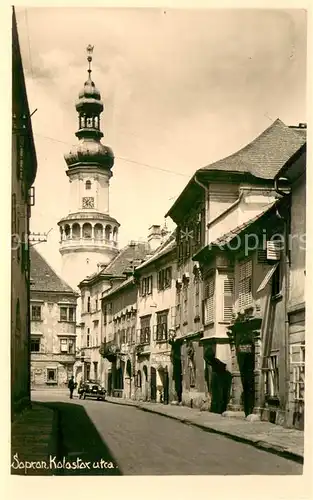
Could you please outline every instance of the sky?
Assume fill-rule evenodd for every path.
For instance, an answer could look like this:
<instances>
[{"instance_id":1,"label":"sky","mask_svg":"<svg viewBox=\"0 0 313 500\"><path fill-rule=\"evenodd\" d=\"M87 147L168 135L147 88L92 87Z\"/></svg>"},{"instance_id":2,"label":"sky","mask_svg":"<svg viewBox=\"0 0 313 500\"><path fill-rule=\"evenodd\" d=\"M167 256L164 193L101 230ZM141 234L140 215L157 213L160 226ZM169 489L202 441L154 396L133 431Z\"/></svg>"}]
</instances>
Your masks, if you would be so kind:
<instances>
[{"instance_id":1,"label":"sky","mask_svg":"<svg viewBox=\"0 0 313 500\"><path fill-rule=\"evenodd\" d=\"M32 118L38 165L36 182L36 205L32 208L31 232L49 232L48 241L36 247L55 269L60 272L59 233L57 222L69 212L69 186L64 156L77 142L78 117L74 105L87 75L86 45L94 45L92 77L101 94L105 109L101 116L102 142L112 147L116 158L110 185L110 215L120 222L119 244L121 248L131 240L146 239L151 224L163 224L165 215L196 170L236 151L251 141L278 117L289 126L306 121L306 14L304 10L233 10L86 8L33 8L17 7L16 11L26 82L31 112L37 109ZM175 227L168 219L169 228Z\"/></svg>"}]
</instances>

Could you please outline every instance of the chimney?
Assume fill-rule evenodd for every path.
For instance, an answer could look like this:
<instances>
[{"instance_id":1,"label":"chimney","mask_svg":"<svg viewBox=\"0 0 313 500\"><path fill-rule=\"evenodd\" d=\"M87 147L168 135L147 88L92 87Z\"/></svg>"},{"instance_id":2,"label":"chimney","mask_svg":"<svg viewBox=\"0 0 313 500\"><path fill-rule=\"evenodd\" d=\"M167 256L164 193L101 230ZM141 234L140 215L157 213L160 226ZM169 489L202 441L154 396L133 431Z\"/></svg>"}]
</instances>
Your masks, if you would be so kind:
<instances>
[{"instance_id":1,"label":"chimney","mask_svg":"<svg viewBox=\"0 0 313 500\"><path fill-rule=\"evenodd\" d=\"M152 225L149 229L148 238L148 242L151 250L153 251L157 249L160 245L162 242L162 237L161 226L159 225Z\"/></svg>"},{"instance_id":2,"label":"chimney","mask_svg":"<svg viewBox=\"0 0 313 500\"><path fill-rule=\"evenodd\" d=\"M305 123L299 123L299 128L306 129L307 128L307 124Z\"/></svg>"}]
</instances>

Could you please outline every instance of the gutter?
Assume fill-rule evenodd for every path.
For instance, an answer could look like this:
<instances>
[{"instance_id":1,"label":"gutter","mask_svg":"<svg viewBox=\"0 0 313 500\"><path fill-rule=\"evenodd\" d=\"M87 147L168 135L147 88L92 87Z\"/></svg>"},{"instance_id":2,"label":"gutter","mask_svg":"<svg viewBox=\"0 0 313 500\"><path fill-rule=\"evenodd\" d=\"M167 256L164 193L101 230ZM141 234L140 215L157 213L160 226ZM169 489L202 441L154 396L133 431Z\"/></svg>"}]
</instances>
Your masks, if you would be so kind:
<instances>
[{"instance_id":1,"label":"gutter","mask_svg":"<svg viewBox=\"0 0 313 500\"><path fill-rule=\"evenodd\" d=\"M243 190L240 190L240 193L238 199L226 209L225 210L225 211L218 215L216 218L209 222L208 223L206 227L208 228L215 223L226 214L228 213L239 204L243 196Z\"/></svg>"}]
</instances>

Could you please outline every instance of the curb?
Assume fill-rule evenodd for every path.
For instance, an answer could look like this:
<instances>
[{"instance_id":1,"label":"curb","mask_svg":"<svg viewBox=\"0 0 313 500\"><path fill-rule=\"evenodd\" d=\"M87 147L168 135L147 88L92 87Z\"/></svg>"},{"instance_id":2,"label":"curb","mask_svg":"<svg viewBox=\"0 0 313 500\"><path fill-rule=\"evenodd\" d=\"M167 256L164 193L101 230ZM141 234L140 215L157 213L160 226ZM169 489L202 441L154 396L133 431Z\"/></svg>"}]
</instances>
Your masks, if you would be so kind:
<instances>
[{"instance_id":1,"label":"curb","mask_svg":"<svg viewBox=\"0 0 313 500\"><path fill-rule=\"evenodd\" d=\"M175 416L164 413L154 409L143 407L139 404L125 403L120 403L116 401L105 400L109 403L124 406L134 407L146 412L160 415L180 422L184 424L196 427L208 432L222 435L235 441L245 443L276 455L293 461L298 463L303 464L304 460L303 456L288 450L278 445L274 445L266 442L267 441L255 440L239 435L233 434L226 431L216 429L207 425L197 423L184 417Z\"/></svg>"}]
</instances>

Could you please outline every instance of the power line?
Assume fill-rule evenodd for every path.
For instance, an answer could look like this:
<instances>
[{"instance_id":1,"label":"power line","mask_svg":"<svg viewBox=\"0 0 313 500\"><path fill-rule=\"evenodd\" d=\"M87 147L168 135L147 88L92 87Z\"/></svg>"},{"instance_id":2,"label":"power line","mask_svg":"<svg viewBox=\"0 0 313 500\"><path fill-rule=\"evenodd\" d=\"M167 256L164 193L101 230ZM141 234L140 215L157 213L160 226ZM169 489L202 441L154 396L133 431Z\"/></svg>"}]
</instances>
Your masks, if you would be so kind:
<instances>
[{"instance_id":1,"label":"power line","mask_svg":"<svg viewBox=\"0 0 313 500\"><path fill-rule=\"evenodd\" d=\"M153 169L168 173L185 177L190 177L189 175L167 169L165 169L161 167L154 166L149 164L140 162L123 157L115 156L115 158L124 161L140 165ZM45 139L75 147L75 145L71 143L57 139L47 136L45 136L41 134L35 133L34 135Z\"/></svg>"}]
</instances>

